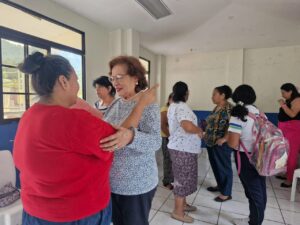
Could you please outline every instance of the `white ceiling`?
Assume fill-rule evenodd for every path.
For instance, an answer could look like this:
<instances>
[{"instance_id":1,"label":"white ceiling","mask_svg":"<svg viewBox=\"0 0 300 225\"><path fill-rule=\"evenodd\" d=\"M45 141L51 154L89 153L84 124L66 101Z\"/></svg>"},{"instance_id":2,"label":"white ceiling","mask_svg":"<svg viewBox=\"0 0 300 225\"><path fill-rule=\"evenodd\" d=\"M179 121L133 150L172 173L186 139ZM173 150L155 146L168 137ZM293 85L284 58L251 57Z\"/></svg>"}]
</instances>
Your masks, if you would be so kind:
<instances>
[{"instance_id":1,"label":"white ceiling","mask_svg":"<svg viewBox=\"0 0 300 225\"><path fill-rule=\"evenodd\" d=\"M296 45L300 45L300 0L162 0L174 14L159 20L153 18L138 4L133 0L52 0L89 19L106 27L111 30L122 28L132 28L140 32L141 36L141 44L153 52L168 55L184 54L190 52L196 52L219 51L243 48L255 48L281 46Z\"/></svg>"}]
</instances>

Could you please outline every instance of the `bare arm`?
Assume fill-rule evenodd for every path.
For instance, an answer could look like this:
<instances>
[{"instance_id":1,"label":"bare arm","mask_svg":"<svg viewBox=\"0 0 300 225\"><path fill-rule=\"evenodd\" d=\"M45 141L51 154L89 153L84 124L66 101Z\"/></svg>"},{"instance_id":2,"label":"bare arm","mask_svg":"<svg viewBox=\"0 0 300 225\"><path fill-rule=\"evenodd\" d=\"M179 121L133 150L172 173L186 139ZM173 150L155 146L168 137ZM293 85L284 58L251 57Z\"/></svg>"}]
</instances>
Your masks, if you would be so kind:
<instances>
[{"instance_id":1,"label":"bare arm","mask_svg":"<svg viewBox=\"0 0 300 225\"><path fill-rule=\"evenodd\" d=\"M240 134L232 132L229 131L228 134L227 143L229 146L230 147L236 150L240 149L239 148L240 138Z\"/></svg>"},{"instance_id":2,"label":"bare arm","mask_svg":"<svg viewBox=\"0 0 300 225\"><path fill-rule=\"evenodd\" d=\"M162 113L161 111L161 129L163 132L165 134L169 137L170 136L168 126L167 111L163 111Z\"/></svg>"},{"instance_id":3,"label":"bare arm","mask_svg":"<svg viewBox=\"0 0 300 225\"><path fill-rule=\"evenodd\" d=\"M190 121L186 120L182 120L180 124L184 131L188 133L195 134L197 134L201 139L203 135L203 133L202 129L197 126L196 126Z\"/></svg>"},{"instance_id":4,"label":"bare arm","mask_svg":"<svg viewBox=\"0 0 300 225\"><path fill-rule=\"evenodd\" d=\"M300 111L300 98L298 98L293 101L292 100L291 108L290 108L285 104L281 102L280 103L282 108L287 115L292 118L296 117L297 115Z\"/></svg>"}]
</instances>

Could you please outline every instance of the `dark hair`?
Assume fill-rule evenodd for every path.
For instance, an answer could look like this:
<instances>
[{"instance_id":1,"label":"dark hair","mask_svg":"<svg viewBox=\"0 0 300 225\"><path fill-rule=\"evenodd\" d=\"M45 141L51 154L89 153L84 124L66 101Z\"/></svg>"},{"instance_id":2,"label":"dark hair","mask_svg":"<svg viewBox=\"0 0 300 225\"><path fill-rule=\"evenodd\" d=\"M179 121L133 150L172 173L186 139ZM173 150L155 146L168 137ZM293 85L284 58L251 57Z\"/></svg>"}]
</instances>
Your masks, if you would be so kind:
<instances>
[{"instance_id":1,"label":"dark hair","mask_svg":"<svg viewBox=\"0 0 300 225\"><path fill-rule=\"evenodd\" d=\"M136 85L135 92L137 92L137 93L144 89L148 87L148 84L145 76L146 72L145 68L143 66L140 61L136 57L130 56L118 56L110 61L109 64L110 70L109 74L111 75L112 70L114 66L119 65L123 65L127 66L127 73L129 76L136 77L138 80L138 84Z\"/></svg>"},{"instance_id":2,"label":"dark hair","mask_svg":"<svg viewBox=\"0 0 300 225\"><path fill-rule=\"evenodd\" d=\"M109 80L107 76L100 76L100 77L93 81L93 87L96 88L96 84L97 85L107 88L108 90L110 86L111 87L110 92L109 91L110 96L114 97L116 93L116 90L112 84Z\"/></svg>"},{"instance_id":3,"label":"dark hair","mask_svg":"<svg viewBox=\"0 0 300 225\"><path fill-rule=\"evenodd\" d=\"M168 107L170 104L170 102L169 102L172 98L173 97L173 93L170 93L168 97L168 102L166 104Z\"/></svg>"},{"instance_id":4,"label":"dark hair","mask_svg":"<svg viewBox=\"0 0 300 225\"><path fill-rule=\"evenodd\" d=\"M69 61L65 58L61 56L57 55L50 55L44 56L41 52L36 52L26 58L23 63L19 64L18 67L20 71L26 74L32 74L32 85L34 89L39 96L49 96L53 91L54 86L56 81L60 75L64 75L68 80L72 71L74 70Z\"/></svg>"},{"instance_id":5,"label":"dark hair","mask_svg":"<svg viewBox=\"0 0 300 225\"><path fill-rule=\"evenodd\" d=\"M222 95L223 93L225 96L226 101L227 99L231 98L232 94L232 90L229 86L225 85L221 86L215 87L215 89L218 93Z\"/></svg>"},{"instance_id":6,"label":"dark hair","mask_svg":"<svg viewBox=\"0 0 300 225\"><path fill-rule=\"evenodd\" d=\"M235 105L232 110L231 115L237 117L243 121L247 121L244 117L248 115L248 109L244 106L247 105L252 105L256 100L256 95L254 90L251 86L244 84L239 86L235 89L235 90L232 95L232 100L236 103L236 107Z\"/></svg>"},{"instance_id":7,"label":"dark hair","mask_svg":"<svg viewBox=\"0 0 300 225\"><path fill-rule=\"evenodd\" d=\"M287 83L283 84L280 88L281 90L288 91L286 92L292 91L291 98L287 100L288 103L292 102L295 98L300 97L300 95L295 85L291 83Z\"/></svg>"},{"instance_id":8,"label":"dark hair","mask_svg":"<svg viewBox=\"0 0 300 225\"><path fill-rule=\"evenodd\" d=\"M188 87L187 84L181 81L180 81L176 83L175 83L173 87L173 95L172 100L176 103L180 102L181 101L186 102L186 96L188 91Z\"/></svg>"}]
</instances>

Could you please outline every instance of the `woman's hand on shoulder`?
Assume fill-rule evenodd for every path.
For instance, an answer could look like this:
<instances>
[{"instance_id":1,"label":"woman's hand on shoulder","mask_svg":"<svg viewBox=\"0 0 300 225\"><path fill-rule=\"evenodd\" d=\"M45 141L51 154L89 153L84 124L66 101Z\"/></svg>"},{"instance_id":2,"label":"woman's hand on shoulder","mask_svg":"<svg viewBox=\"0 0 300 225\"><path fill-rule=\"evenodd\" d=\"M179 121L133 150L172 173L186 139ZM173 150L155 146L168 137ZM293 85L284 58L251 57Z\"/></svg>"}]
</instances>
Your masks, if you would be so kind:
<instances>
[{"instance_id":1,"label":"woman's hand on shoulder","mask_svg":"<svg viewBox=\"0 0 300 225\"><path fill-rule=\"evenodd\" d=\"M156 93L157 89L159 86L159 84L156 84L150 88L140 92L140 94L135 97L134 100L135 100L140 104L147 106L151 104L155 103L156 99Z\"/></svg>"},{"instance_id":2,"label":"woman's hand on shoulder","mask_svg":"<svg viewBox=\"0 0 300 225\"><path fill-rule=\"evenodd\" d=\"M123 128L125 127L114 126L115 129L117 129L117 131L116 133L105 138L100 141L100 147L105 151L115 151L125 147L127 145L132 142L134 135L134 131L131 129Z\"/></svg>"}]
</instances>

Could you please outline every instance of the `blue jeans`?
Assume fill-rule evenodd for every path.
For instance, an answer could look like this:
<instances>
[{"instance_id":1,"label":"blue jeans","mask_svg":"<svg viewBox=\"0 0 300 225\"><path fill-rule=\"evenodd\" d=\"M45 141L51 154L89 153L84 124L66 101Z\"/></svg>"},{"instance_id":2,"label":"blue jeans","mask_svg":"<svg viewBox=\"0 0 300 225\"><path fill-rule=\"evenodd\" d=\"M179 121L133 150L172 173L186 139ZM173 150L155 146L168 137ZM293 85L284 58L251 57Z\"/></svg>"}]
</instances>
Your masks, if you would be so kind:
<instances>
[{"instance_id":1,"label":"blue jeans","mask_svg":"<svg viewBox=\"0 0 300 225\"><path fill-rule=\"evenodd\" d=\"M221 146L216 145L212 147L207 147L208 154L210 163L217 183L220 193L226 196L231 196L232 192L233 178L232 166L231 161L231 157L232 149L226 144L228 143L225 143Z\"/></svg>"},{"instance_id":2,"label":"blue jeans","mask_svg":"<svg viewBox=\"0 0 300 225\"><path fill-rule=\"evenodd\" d=\"M76 221L68 222L53 222L44 220L30 215L25 211L23 211L22 221L22 225L110 225L111 221L112 211L111 200L108 206L108 207L99 212L95 214Z\"/></svg>"}]
</instances>

